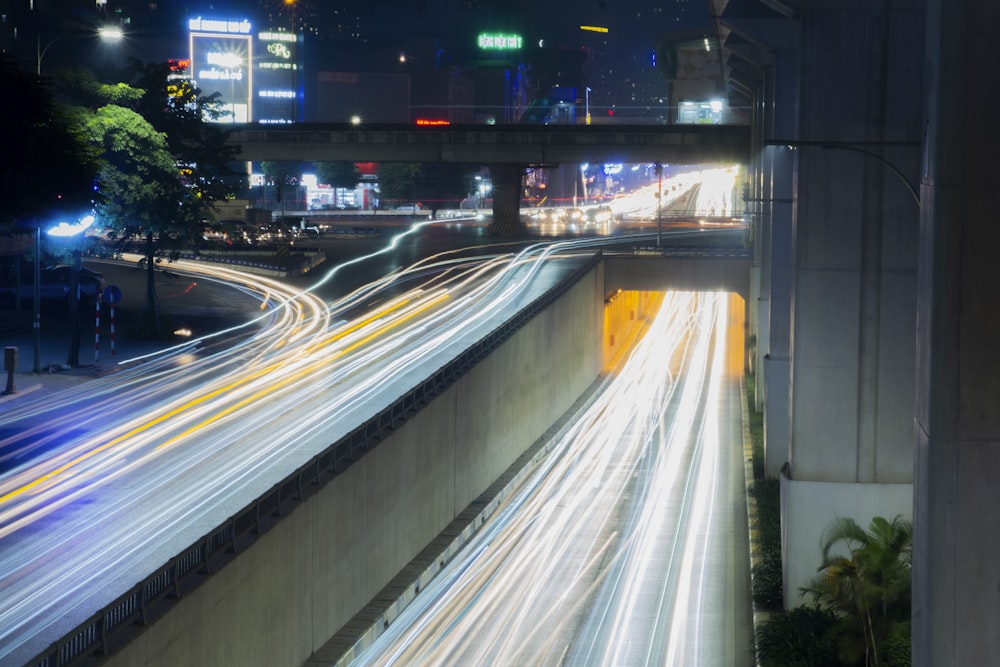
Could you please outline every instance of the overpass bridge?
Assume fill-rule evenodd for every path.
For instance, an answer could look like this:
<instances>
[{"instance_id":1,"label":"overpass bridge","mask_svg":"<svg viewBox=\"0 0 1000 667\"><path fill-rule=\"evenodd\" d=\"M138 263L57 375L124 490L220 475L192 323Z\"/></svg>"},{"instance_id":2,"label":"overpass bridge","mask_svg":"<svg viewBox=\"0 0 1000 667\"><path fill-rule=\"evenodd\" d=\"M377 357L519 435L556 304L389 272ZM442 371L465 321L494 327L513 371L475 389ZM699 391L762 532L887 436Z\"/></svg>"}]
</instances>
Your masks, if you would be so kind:
<instances>
[{"instance_id":1,"label":"overpass bridge","mask_svg":"<svg viewBox=\"0 0 1000 667\"><path fill-rule=\"evenodd\" d=\"M494 186L492 233L508 234L523 233L524 226L520 219L521 177L526 167L591 162L690 164L749 164L751 144L749 126L736 125L450 125L446 126L319 124L296 124L287 126L248 125L236 126L229 141L240 148L239 159L258 161L341 161L478 163L489 165Z\"/></svg>"},{"instance_id":2,"label":"overpass bridge","mask_svg":"<svg viewBox=\"0 0 1000 667\"><path fill-rule=\"evenodd\" d=\"M445 530L481 513L490 488L584 392L599 375L607 338L623 340L631 318L626 315L608 323L609 296L620 290L715 289L746 293L752 260L740 249L715 247L696 260L697 253L650 255L619 253L579 260L577 269L385 409L352 430L178 554L164 556L165 563L26 664L36 667L68 664L147 665L204 664L277 665L333 664L321 656L342 651L350 631L341 633L399 572ZM682 270L700 260L701 273ZM388 624L394 611L386 609L379 618ZM525 366L526 357L540 362Z\"/></svg>"}]
</instances>

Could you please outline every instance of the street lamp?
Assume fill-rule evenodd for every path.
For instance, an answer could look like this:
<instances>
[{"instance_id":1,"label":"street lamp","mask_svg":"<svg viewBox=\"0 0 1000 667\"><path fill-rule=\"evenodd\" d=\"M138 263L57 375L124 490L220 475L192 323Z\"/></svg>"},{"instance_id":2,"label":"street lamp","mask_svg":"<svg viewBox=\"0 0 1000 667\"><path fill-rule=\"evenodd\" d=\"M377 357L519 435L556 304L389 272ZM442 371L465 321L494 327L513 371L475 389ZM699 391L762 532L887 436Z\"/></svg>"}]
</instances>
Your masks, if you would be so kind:
<instances>
[{"instance_id":1,"label":"street lamp","mask_svg":"<svg viewBox=\"0 0 1000 667\"><path fill-rule=\"evenodd\" d=\"M95 35L101 40L108 43L115 42L122 40L124 36L123 31L119 28L110 26L106 26L95 31L85 30L63 32L48 42L43 48L41 44L41 30L36 35L36 75L41 76L41 66L43 58L48 51L54 44L62 39L72 37L82 37Z\"/></svg>"},{"instance_id":2,"label":"street lamp","mask_svg":"<svg viewBox=\"0 0 1000 667\"><path fill-rule=\"evenodd\" d=\"M34 262L33 305L34 309L33 320L33 373L41 374L40 343L40 285L41 273L40 269L41 261L41 237L42 227L39 223L35 227ZM91 215L87 215L75 224L60 222L48 229L46 233L51 236L62 238L77 236L93 224L95 218Z\"/></svg>"},{"instance_id":3,"label":"street lamp","mask_svg":"<svg viewBox=\"0 0 1000 667\"><path fill-rule=\"evenodd\" d=\"M590 126L591 122L591 116L589 108L589 94L591 91L591 87L585 87L585 124Z\"/></svg>"}]
</instances>

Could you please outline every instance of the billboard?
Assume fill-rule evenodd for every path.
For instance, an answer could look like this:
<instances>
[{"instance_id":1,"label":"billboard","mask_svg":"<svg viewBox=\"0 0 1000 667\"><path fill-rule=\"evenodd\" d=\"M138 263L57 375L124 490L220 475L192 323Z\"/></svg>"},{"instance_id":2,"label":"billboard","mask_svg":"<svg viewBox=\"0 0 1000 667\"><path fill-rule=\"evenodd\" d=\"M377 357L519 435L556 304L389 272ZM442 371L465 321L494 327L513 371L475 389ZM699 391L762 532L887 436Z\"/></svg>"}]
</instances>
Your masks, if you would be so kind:
<instances>
[{"instance_id":1,"label":"billboard","mask_svg":"<svg viewBox=\"0 0 1000 667\"><path fill-rule=\"evenodd\" d=\"M250 22L246 20L225 20L203 19L199 17L189 21L189 54L191 76L204 95L218 94L223 110L227 112L219 121L245 123L253 120L252 105L253 79L253 41Z\"/></svg>"},{"instance_id":2,"label":"billboard","mask_svg":"<svg viewBox=\"0 0 1000 667\"><path fill-rule=\"evenodd\" d=\"M297 121L296 110L303 78L300 74L298 66L298 36L294 33L279 31L261 31L257 36L256 53L256 71L254 97L255 119L261 123L283 124Z\"/></svg>"}]
</instances>

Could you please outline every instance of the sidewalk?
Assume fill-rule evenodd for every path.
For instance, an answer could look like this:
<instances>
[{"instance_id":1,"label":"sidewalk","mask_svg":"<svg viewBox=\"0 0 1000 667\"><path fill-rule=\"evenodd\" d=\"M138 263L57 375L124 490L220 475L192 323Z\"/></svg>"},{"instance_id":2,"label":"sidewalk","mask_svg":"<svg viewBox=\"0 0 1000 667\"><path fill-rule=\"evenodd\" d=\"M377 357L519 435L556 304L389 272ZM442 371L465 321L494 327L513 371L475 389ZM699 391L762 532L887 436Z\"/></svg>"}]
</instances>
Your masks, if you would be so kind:
<instances>
[{"instance_id":1,"label":"sidewalk","mask_svg":"<svg viewBox=\"0 0 1000 667\"><path fill-rule=\"evenodd\" d=\"M186 329L196 336L218 331L246 321L259 313L259 302L249 295L208 280L197 281L164 271L156 272L156 287L160 310L160 335L148 334L139 328L152 330L152 319L145 311L146 272L131 264L85 260L84 265L104 274L105 286L116 285L122 292L121 302L116 305L114 355L111 350L110 308L106 304L101 307L99 329L95 310L81 313L80 326L79 367L71 368L66 365L70 354L71 332L65 305L58 303L42 303L38 348L41 373L34 373L35 346L33 328L33 304L25 304L20 311L0 310L0 348L17 347L17 358L13 394L4 393L8 383L8 371L0 365L0 414L5 403L43 391L59 391L120 370L122 361L166 349L184 341L188 338L173 332Z\"/></svg>"}]
</instances>

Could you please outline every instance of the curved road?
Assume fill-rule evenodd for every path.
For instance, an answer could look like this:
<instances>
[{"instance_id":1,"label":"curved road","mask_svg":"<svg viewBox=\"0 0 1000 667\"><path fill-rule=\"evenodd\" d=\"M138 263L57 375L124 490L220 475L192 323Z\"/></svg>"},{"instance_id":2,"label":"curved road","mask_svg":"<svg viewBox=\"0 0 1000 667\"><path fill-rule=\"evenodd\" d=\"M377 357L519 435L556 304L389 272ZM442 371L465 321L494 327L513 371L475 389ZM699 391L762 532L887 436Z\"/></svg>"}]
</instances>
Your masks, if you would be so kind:
<instances>
[{"instance_id":1,"label":"curved road","mask_svg":"<svg viewBox=\"0 0 1000 667\"><path fill-rule=\"evenodd\" d=\"M74 390L20 401L0 417L0 651L0 664L23 664L161 564L169 554L178 553L296 469L304 461L389 404L554 285L592 253L593 240L534 245L516 253L432 257L328 302L310 292L218 267L178 263L172 269L238 282L260 297L264 310L255 326L228 331L213 339L193 341L89 385L85 396Z\"/></svg>"}]
</instances>

